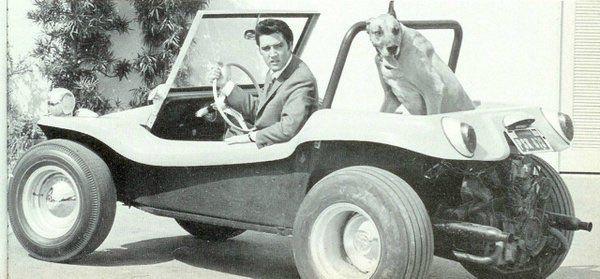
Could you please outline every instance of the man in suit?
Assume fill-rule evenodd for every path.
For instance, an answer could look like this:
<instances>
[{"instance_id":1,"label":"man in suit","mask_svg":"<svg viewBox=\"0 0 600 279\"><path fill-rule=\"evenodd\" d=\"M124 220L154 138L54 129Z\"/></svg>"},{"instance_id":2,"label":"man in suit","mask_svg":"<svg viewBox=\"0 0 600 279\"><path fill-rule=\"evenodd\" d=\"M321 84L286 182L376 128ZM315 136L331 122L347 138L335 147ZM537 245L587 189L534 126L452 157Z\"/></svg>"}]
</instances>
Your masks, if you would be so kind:
<instances>
[{"instance_id":1,"label":"man in suit","mask_svg":"<svg viewBox=\"0 0 600 279\"><path fill-rule=\"evenodd\" d=\"M258 23L255 30L255 37L260 53L269 69L263 89L256 97L242 90L229 80L229 72L217 66L210 69L207 74L207 79L211 81L216 79L221 91L226 97L225 101L227 105L240 112L246 121L254 125L255 130L250 133L226 137L225 141L229 144L251 142L255 142L259 148L273 144L288 141L297 134L308 118L318 107L318 97L316 81L308 67L302 60L292 54L293 35L291 29L284 21L272 19L265 19Z\"/></svg>"}]
</instances>

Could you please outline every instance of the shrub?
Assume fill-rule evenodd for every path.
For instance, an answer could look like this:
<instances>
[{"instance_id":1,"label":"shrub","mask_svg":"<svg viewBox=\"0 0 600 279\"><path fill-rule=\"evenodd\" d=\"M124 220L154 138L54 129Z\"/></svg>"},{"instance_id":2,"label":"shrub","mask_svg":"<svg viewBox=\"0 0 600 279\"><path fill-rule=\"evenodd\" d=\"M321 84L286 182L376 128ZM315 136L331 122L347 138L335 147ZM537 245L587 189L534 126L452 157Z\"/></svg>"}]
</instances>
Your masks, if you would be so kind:
<instances>
[{"instance_id":1,"label":"shrub","mask_svg":"<svg viewBox=\"0 0 600 279\"><path fill-rule=\"evenodd\" d=\"M133 69L139 73L143 78L145 85L131 90L133 98L128 105L135 107L147 104L147 97L149 90L166 81L168 71L171 67L187 34L190 21L198 10L206 8L209 4L209 0L131 0L136 11L137 20L141 26L144 40L144 47L133 63Z\"/></svg>"},{"instance_id":2,"label":"shrub","mask_svg":"<svg viewBox=\"0 0 600 279\"><path fill-rule=\"evenodd\" d=\"M112 106L109 99L101 95L98 88L98 75L121 79L126 78L132 65L125 59L116 60L112 55L110 36L112 32L124 33L129 30L128 21L116 13L113 1L109 0L57 0L53 1L35 0L34 4L35 9L28 13L29 18L41 25L44 36L38 39L33 53L35 57L40 59L42 66L42 71L51 82L53 87L62 87L72 91L77 101L76 108L87 108L102 114L111 110Z\"/></svg>"}]
</instances>

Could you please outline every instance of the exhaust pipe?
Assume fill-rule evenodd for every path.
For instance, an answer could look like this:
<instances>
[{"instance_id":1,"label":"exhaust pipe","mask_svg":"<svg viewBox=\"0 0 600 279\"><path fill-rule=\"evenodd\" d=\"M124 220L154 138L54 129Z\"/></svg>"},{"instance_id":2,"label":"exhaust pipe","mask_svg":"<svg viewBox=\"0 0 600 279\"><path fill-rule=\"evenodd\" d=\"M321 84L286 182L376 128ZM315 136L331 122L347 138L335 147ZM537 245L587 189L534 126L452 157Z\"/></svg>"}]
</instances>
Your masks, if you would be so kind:
<instances>
[{"instance_id":1,"label":"exhaust pipe","mask_svg":"<svg viewBox=\"0 0 600 279\"><path fill-rule=\"evenodd\" d=\"M504 260L502 258L504 250L506 244L513 241L514 239L513 235L503 232L497 228L473 223L461 222L456 223L444 223L434 224L435 228L448 234L463 237L471 237L495 243L495 249L491 256L479 256L458 251L452 251L453 255L460 261L469 262L485 265L495 265L499 264Z\"/></svg>"},{"instance_id":2,"label":"exhaust pipe","mask_svg":"<svg viewBox=\"0 0 600 279\"><path fill-rule=\"evenodd\" d=\"M461 222L457 223L445 223L435 224L434 227L449 234L468 237L474 237L483 240L487 240L492 242L496 242L500 241L505 242L509 242L513 240L513 235L503 232L497 228L473 223Z\"/></svg>"},{"instance_id":3,"label":"exhaust pipe","mask_svg":"<svg viewBox=\"0 0 600 279\"><path fill-rule=\"evenodd\" d=\"M555 213L549 212L545 212L548 219L549 225L555 228L559 229L575 231L578 230L585 230L591 232L593 225L591 222L584 222L579 219L575 217L562 214Z\"/></svg>"},{"instance_id":4,"label":"exhaust pipe","mask_svg":"<svg viewBox=\"0 0 600 279\"><path fill-rule=\"evenodd\" d=\"M483 265L491 265L499 262L503 253L504 249L504 242L499 241L495 243L495 249L491 256L479 256L466 253L457 251L452 251L454 256L459 260L462 261L470 262Z\"/></svg>"}]
</instances>

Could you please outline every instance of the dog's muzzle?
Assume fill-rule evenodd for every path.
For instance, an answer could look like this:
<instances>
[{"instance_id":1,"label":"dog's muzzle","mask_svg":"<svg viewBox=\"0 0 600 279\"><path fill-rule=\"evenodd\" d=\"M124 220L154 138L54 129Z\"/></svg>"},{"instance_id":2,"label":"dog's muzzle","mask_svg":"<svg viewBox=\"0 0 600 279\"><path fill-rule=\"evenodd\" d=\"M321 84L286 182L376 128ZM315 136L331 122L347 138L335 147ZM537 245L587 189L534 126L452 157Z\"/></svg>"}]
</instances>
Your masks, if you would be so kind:
<instances>
[{"instance_id":1,"label":"dog's muzzle","mask_svg":"<svg viewBox=\"0 0 600 279\"><path fill-rule=\"evenodd\" d=\"M387 50L390 55L396 56L399 48L398 46L390 46L386 48L388 49Z\"/></svg>"},{"instance_id":2,"label":"dog's muzzle","mask_svg":"<svg viewBox=\"0 0 600 279\"><path fill-rule=\"evenodd\" d=\"M389 56L394 57L392 58L396 60L399 58L400 54L400 50L399 46L395 45L393 46L386 47L387 52L388 54L388 58ZM389 70L392 70L398 68L393 66L388 63L384 64L384 67ZM384 56L382 54L379 50L377 50L378 54L383 61Z\"/></svg>"}]
</instances>

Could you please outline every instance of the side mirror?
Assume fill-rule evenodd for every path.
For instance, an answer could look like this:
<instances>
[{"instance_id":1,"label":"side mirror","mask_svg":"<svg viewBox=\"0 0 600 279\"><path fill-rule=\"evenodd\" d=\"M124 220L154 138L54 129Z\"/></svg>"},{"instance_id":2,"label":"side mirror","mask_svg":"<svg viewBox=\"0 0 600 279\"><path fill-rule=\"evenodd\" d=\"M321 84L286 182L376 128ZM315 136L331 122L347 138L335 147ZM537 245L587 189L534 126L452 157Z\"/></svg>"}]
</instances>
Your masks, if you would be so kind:
<instances>
[{"instance_id":1,"label":"side mirror","mask_svg":"<svg viewBox=\"0 0 600 279\"><path fill-rule=\"evenodd\" d=\"M256 35L256 34L255 30L250 29L245 31L243 37L248 40L254 40Z\"/></svg>"}]
</instances>

